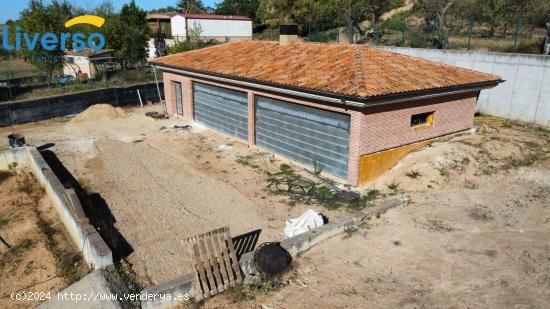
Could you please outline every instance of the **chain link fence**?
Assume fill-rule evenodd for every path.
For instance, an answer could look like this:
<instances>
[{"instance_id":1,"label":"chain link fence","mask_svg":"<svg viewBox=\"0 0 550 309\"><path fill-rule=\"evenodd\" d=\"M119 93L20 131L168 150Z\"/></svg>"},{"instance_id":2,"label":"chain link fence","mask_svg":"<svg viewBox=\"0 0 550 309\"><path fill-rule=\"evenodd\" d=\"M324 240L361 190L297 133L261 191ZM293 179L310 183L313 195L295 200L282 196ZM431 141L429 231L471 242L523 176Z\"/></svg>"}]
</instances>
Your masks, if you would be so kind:
<instances>
[{"instance_id":1,"label":"chain link fence","mask_svg":"<svg viewBox=\"0 0 550 309\"><path fill-rule=\"evenodd\" d=\"M134 66L112 65L112 63L105 63L94 65L93 68L95 74L89 78L80 78L70 75L65 75L59 71L53 78L49 78L45 73L37 72L31 64L20 58L0 60L0 102L53 96L77 92L104 88L115 87L152 82L156 81L153 68L145 62Z\"/></svg>"}]
</instances>

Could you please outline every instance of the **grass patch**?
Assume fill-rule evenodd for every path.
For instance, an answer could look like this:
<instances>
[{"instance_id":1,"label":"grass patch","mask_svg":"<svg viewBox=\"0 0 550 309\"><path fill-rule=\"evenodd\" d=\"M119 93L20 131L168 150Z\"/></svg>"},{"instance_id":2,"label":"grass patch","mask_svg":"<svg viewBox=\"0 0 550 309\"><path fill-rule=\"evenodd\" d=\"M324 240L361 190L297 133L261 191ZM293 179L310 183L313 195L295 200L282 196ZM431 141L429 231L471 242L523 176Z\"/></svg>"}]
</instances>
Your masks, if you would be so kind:
<instances>
[{"instance_id":1,"label":"grass patch","mask_svg":"<svg viewBox=\"0 0 550 309\"><path fill-rule=\"evenodd\" d=\"M474 207L469 209L469 216L473 219L479 221L489 221L494 219L492 216L490 211L478 207Z\"/></svg>"},{"instance_id":2,"label":"grass patch","mask_svg":"<svg viewBox=\"0 0 550 309\"><path fill-rule=\"evenodd\" d=\"M0 229L9 224L9 220L4 218L1 218L0 216Z\"/></svg>"},{"instance_id":3,"label":"grass patch","mask_svg":"<svg viewBox=\"0 0 550 309\"><path fill-rule=\"evenodd\" d=\"M52 225L43 218L37 208L34 209L37 217L37 225L41 233L45 235L47 247L54 257L56 262L57 274L59 277L64 278L65 282L69 285L81 279L81 277L76 266L83 263L82 257L79 252L70 250L68 251L60 249L60 245L56 239L56 235L60 232L58 230L51 226Z\"/></svg>"},{"instance_id":4,"label":"grass patch","mask_svg":"<svg viewBox=\"0 0 550 309\"><path fill-rule=\"evenodd\" d=\"M464 183L464 187L467 189L474 190L480 188L478 187L480 186L475 183L469 180L465 180Z\"/></svg>"},{"instance_id":5,"label":"grass patch","mask_svg":"<svg viewBox=\"0 0 550 309\"><path fill-rule=\"evenodd\" d=\"M282 287L283 287L282 279L280 275L272 277L261 276L259 281L257 283L253 284L248 287L249 289L252 293L256 293L269 294L280 289Z\"/></svg>"},{"instance_id":6,"label":"grass patch","mask_svg":"<svg viewBox=\"0 0 550 309\"><path fill-rule=\"evenodd\" d=\"M524 145L531 150L539 150L541 146L541 145L535 142L531 141L522 141L523 145Z\"/></svg>"},{"instance_id":7,"label":"grass patch","mask_svg":"<svg viewBox=\"0 0 550 309\"><path fill-rule=\"evenodd\" d=\"M424 228L432 231L436 231L449 232L454 230L453 228L447 225L440 220L436 219L427 219L425 223L421 224Z\"/></svg>"},{"instance_id":8,"label":"grass patch","mask_svg":"<svg viewBox=\"0 0 550 309\"><path fill-rule=\"evenodd\" d=\"M108 284L111 292L115 294L122 295L139 294L143 288L137 281L137 276L131 267L131 265L123 261L120 261L111 266L106 267L103 273ZM141 308L141 304L139 299L129 298L123 298L120 303L122 308Z\"/></svg>"},{"instance_id":9,"label":"grass patch","mask_svg":"<svg viewBox=\"0 0 550 309\"><path fill-rule=\"evenodd\" d=\"M279 275L271 277L260 275L255 282L249 285L243 285L231 287L229 290L227 290L233 303L240 303L253 300L255 299L257 295L263 294L265 295L270 294L279 290L287 284L283 283L282 275Z\"/></svg>"},{"instance_id":10,"label":"grass patch","mask_svg":"<svg viewBox=\"0 0 550 309\"><path fill-rule=\"evenodd\" d=\"M295 172L292 167L286 164L281 164L278 171L274 173L267 172L269 184L267 188L271 193L279 195L284 195L289 197L288 205L292 207L298 203L310 204L308 203L317 203L329 209L347 208L353 210L358 210L365 207L378 196L378 191L372 190L363 195L350 190L342 190L335 187L328 179L324 182L311 180L303 177Z\"/></svg>"},{"instance_id":11,"label":"grass patch","mask_svg":"<svg viewBox=\"0 0 550 309\"><path fill-rule=\"evenodd\" d=\"M449 171L448 167L443 166L435 169L439 170L438 171L440 175L441 176L445 177L449 176Z\"/></svg>"},{"instance_id":12,"label":"grass patch","mask_svg":"<svg viewBox=\"0 0 550 309\"><path fill-rule=\"evenodd\" d=\"M258 168L259 166L250 162L253 158L253 156L249 155L245 155L247 156L239 156L235 161L240 164L246 166L254 168Z\"/></svg>"},{"instance_id":13,"label":"grass patch","mask_svg":"<svg viewBox=\"0 0 550 309\"><path fill-rule=\"evenodd\" d=\"M373 205L372 201L373 202L380 194L379 190L373 189L368 191L367 192L367 193L363 195L358 199L354 202L350 203L348 207L355 210L360 210L366 207Z\"/></svg>"},{"instance_id":14,"label":"grass patch","mask_svg":"<svg viewBox=\"0 0 550 309\"><path fill-rule=\"evenodd\" d=\"M393 191L397 191L398 188L400 184L395 182L396 181L391 182L393 183L387 184L388 189L389 189Z\"/></svg>"},{"instance_id":15,"label":"grass patch","mask_svg":"<svg viewBox=\"0 0 550 309\"><path fill-rule=\"evenodd\" d=\"M344 231L345 231L346 235L347 238L351 237L358 231L358 227L353 225L353 226L346 227Z\"/></svg>"},{"instance_id":16,"label":"grass patch","mask_svg":"<svg viewBox=\"0 0 550 309\"><path fill-rule=\"evenodd\" d=\"M413 170L411 171L406 173L406 176L412 179L416 179L421 176L423 175L417 170Z\"/></svg>"},{"instance_id":17,"label":"grass patch","mask_svg":"<svg viewBox=\"0 0 550 309\"><path fill-rule=\"evenodd\" d=\"M12 171L8 171L0 170L0 184L2 183L9 178L14 175Z\"/></svg>"},{"instance_id":18,"label":"grass patch","mask_svg":"<svg viewBox=\"0 0 550 309\"><path fill-rule=\"evenodd\" d=\"M231 287L227 292L230 296L232 303L239 303L247 301L250 301L255 299L255 295L252 294L245 286L241 285L236 285L238 286Z\"/></svg>"},{"instance_id":19,"label":"grass patch","mask_svg":"<svg viewBox=\"0 0 550 309\"><path fill-rule=\"evenodd\" d=\"M518 158L510 157L507 158L505 163L502 167L502 169L507 170L523 167L527 167L531 166L537 161L541 158L540 157L538 153L530 153L528 154L522 158Z\"/></svg>"},{"instance_id":20,"label":"grass patch","mask_svg":"<svg viewBox=\"0 0 550 309\"><path fill-rule=\"evenodd\" d=\"M35 243L31 238L26 238L11 247L4 253L0 257L0 268L4 268L10 265L18 264L16 261L20 260L21 255L27 251L32 249L35 245Z\"/></svg>"}]
</instances>

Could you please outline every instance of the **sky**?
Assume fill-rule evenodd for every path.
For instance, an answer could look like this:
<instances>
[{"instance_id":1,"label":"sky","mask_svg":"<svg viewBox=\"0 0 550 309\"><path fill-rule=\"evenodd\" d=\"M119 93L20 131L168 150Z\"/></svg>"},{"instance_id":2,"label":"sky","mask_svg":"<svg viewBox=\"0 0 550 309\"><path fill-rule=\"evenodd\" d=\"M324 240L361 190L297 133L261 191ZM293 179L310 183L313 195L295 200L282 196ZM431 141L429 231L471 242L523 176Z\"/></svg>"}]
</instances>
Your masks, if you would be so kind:
<instances>
[{"instance_id":1,"label":"sky","mask_svg":"<svg viewBox=\"0 0 550 309\"><path fill-rule=\"evenodd\" d=\"M10 19L14 20L18 18L20 11L27 7L29 1L25 0L17 0L13 1L5 0L0 0L0 23L2 24ZM169 6L175 6L178 0L136 0L137 5L146 10L154 9ZM86 9L93 9L99 4L103 2L103 0L69 0L73 5L82 7ZM118 10L126 3L130 2L130 0L111 0L117 10ZM218 0L203 0L203 3L207 6L213 6L220 1ZM45 4L50 2L50 0L42 0Z\"/></svg>"}]
</instances>

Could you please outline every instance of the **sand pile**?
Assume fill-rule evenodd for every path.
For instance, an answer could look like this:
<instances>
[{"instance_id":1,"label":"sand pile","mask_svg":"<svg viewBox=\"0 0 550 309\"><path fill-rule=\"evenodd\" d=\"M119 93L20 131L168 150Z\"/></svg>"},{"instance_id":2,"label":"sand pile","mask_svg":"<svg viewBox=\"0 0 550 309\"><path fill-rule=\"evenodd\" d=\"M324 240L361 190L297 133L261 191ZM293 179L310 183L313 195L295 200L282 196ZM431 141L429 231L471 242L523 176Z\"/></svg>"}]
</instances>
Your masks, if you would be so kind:
<instances>
[{"instance_id":1,"label":"sand pile","mask_svg":"<svg viewBox=\"0 0 550 309\"><path fill-rule=\"evenodd\" d=\"M84 111L79 114L70 121L72 123L84 123L105 120L120 118L124 118L129 115L122 109L108 104L97 104L93 105Z\"/></svg>"}]
</instances>

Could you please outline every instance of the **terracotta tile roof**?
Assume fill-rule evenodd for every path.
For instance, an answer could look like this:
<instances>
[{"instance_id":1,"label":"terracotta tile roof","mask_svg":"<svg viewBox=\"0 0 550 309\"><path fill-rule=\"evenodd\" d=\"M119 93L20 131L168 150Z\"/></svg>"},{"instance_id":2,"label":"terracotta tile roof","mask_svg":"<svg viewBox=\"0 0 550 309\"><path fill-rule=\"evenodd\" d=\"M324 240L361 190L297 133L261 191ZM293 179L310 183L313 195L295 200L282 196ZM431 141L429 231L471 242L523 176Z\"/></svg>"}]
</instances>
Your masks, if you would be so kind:
<instances>
[{"instance_id":1,"label":"terracotta tile roof","mask_svg":"<svg viewBox=\"0 0 550 309\"><path fill-rule=\"evenodd\" d=\"M377 49L362 45L323 44L313 43L298 43L282 46L277 42L257 41L244 41L218 45L206 48L159 58L150 62L153 64L236 78L295 88L318 91L361 98L367 98L435 89L439 89L460 86L502 82L499 76L483 73Z\"/></svg>"}]
</instances>

